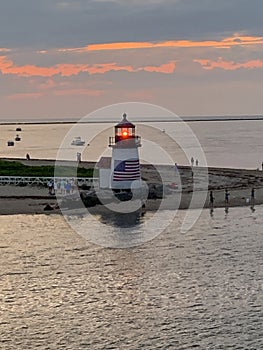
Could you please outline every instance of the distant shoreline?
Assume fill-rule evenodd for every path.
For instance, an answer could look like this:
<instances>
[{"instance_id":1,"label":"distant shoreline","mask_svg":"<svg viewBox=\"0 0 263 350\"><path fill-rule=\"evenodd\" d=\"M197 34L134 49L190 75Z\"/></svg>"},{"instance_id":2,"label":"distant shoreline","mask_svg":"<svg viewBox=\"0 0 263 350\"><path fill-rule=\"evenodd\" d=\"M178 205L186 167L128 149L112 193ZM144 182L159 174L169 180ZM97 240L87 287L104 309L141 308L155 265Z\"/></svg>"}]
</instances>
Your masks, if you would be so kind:
<instances>
[{"instance_id":1,"label":"distant shoreline","mask_svg":"<svg viewBox=\"0 0 263 350\"><path fill-rule=\"evenodd\" d=\"M236 116L181 116L180 119L182 120L174 120L165 118L163 119L158 118L158 119L141 119L131 120L137 123L164 123L173 122L177 123L184 122L212 122L243 121L258 121L263 120L263 115L252 115L254 116L242 115ZM47 125L45 124L54 125L73 124L77 123L86 124L110 124L118 122L118 118L115 119L117 120L107 121L91 119L90 121L82 121L82 117L78 118L59 120L15 120L11 121L3 120L5 121L0 121L0 125L4 126L7 125Z\"/></svg>"}]
</instances>

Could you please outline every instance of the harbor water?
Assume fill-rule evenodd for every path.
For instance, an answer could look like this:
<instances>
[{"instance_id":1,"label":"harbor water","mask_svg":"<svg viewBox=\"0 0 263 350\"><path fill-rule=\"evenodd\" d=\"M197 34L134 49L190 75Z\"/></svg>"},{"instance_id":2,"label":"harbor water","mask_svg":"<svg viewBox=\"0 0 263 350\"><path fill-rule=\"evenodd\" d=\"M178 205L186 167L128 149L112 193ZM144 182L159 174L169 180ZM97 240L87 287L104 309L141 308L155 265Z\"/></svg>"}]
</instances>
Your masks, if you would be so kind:
<instances>
[{"instance_id":1,"label":"harbor water","mask_svg":"<svg viewBox=\"0 0 263 350\"><path fill-rule=\"evenodd\" d=\"M98 160L103 153L109 154L108 137L113 135L112 125L108 124L91 123L89 124L81 124L72 134L69 139L63 142L67 134L72 128L72 124L43 124L21 125L23 131L18 133L21 137L21 141L15 143L14 147L7 147L7 140L14 140L16 133L16 125L0 125L0 157L20 157L25 158L27 153L33 158L55 159L59 148L62 148L62 152L61 159L67 159L76 160L76 154L81 149L83 160ZM193 134L197 137L204 152L208 166L256 169L261 168L263 159L262 152L262 148L263 120L245 120L241 121L218 121L188 122ZM142 158L149 159L152 152L151 145L147 148L145 140L153 140L158 144L164 145L166 151L173 156L175 162L183 165L190 164L184 153L187 149L190 154L194 154L196 145L191 135L185 136L181 128L182 123L162 123L144 123L142 127L138 125L138 132L142 137L143 146L140 151ZM87 142L82 150L80 147L71 145L72 138L79 136ZM155 162L161 164L163 157L155 152ZM184 138L185 145L185 149L181 150L178 142ZM168 136L174 138L172 143ZM102 133L105 128L108 129Z\"/></svg>"},{"instance_id":2,"label":"harbor water","mask_svg":"<svg viewBox=\"0 0 263 350\"><path fill-rule=\"evenodd\" d=\"M108 249L93 244L76 234L59 215L20 215L0 217L0 253L1 275L0 302L1 317L0 324L1 335L0 344L1 350L20 349L102 349L232 349L259 349L263 348L262 313L263 290L262 279L262 241L263 207L258 206L254 212L248 208L230 208L227 213L222 209L217 209L212 213L205 209L199 220L187 234L180 234L180 226L186 213L181 210L169 227L155 239L140 246L128 249ZM94 228L91 219L86 228L91 232Z\"/></svg>"}]
</instances>

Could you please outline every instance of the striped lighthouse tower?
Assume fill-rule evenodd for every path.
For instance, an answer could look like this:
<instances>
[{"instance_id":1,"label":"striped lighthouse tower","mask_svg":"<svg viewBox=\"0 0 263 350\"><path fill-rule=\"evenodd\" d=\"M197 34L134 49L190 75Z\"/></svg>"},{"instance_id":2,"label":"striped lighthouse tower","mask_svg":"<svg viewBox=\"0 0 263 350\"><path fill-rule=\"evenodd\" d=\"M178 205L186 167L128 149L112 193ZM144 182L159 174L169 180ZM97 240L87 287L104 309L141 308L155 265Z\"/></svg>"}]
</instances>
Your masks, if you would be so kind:
<instances>
[{"instance_id":1,"label":"striped lighthouse tower","mask_svg":"<svg viewBox=\"0 0 263 350\"><path fill-rule=\"evenodd\" d=\"M128 121L126 114L123 114L123 120L115 126L115 136L110 138L109 146L112 148L111 169L110 185L111 189L116 191L121 190L130 191L132 187L132 183L137 180L137 185L136 187L140 186L141 180L139 157L138 147L141 147L141 138L135 134L135 125Z\"/></svg>"}]
</instances>

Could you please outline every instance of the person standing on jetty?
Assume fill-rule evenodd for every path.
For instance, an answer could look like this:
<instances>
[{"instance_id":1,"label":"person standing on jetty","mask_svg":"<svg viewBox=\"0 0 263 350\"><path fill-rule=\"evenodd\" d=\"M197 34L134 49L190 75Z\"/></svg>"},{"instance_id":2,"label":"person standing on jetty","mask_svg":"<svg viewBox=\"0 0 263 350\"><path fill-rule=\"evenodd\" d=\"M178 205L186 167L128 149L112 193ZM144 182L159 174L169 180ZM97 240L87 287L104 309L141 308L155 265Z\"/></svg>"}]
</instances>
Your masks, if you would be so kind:
<instances>
[{"instance_id":1,"label":"person standing on jetty","mask_svg":"<svg viewBox=\"0 0 263 350\"><path fill-rule=\"evenodd\" d=\"M214 203L214 199L213 192L211 189L210 193L209 197L210 195L210 201L209 201L211 206L213 207Z\"/></svg>"},{"instance_id":2,"label":"person standing on jetty","mask_svg":"<svg viewBox=\"0 0 263 350\"><path fill-rule=\"evenodd\" d=\"M254 187L252 187L251 192L251 201L254 201L255 199L255 191Z\"/></svg>"},{"instance_id":3,"label":"person standing on jetty","mask_svg":"<svg viewBox=\"0 0 263 350\"><path fill-rule=\"evenodd\" d=\"M63 196L65 193L65 183L66 183L64 179L62 179L60 183L61 193Z\"/></svg>"},{"instance_id":4,"label":"person standing on jetty","mask_svg":"<svg viewBox=\"0 0 263 350\"><path fill-rule=\"evenodd\" d=\"M229 203L229 196L230 194L227 188L225 191L225 203Z\"/></svg>"},{"instance_id":5,"label":"person standing on jetty","mask_svg":"<svg viewBox=\"0 0 263 350\"><path fill-rule=\"evenodd\" d=\"M77 162L81 163L81 153L79 152L77 152Z\"/></svg>"},{"instance_id":6,"label":"person standing on jetty","mask_svg":"<svg viewBox=\"0 0 263 350\"><path fill-rule=\"evenodd\" d=\"M49 182L47 183L49 195L54 195L55 194L54 191L54 184L52 180L49 180L51 181L47 181Z\"/></svg>"},{"instance_id":7,"label":"person standing on jetty","mask_svg":"<svg viewBox=\"0 0 263 350\"><path fill-rule=\"evenodd\" d=\"M66 194L70 194L71 192L71 185L70 181L67 181L65 185L65 188Z\"/></svg>"},{"instance_id":8,"label":"person standing on jetty","mask_svg":"<svg viewBox=\"0 0 263 350\"><path fill-rule=\"evenodd\" d=\"M54 194L57 194L58 187L56 179L53 183L53 186Z\"/></svg>"}]
</instances>

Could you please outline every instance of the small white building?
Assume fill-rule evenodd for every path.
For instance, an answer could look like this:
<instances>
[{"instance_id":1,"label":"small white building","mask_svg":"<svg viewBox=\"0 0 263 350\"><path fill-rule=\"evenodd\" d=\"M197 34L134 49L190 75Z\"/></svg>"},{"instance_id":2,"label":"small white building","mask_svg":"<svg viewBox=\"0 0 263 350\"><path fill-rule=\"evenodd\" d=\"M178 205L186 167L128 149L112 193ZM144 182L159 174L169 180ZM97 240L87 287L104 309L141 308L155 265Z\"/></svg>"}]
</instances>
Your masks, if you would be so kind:
<instances>
[{"instance_id":1,"label":"small white building","mask_svg":"<svg viewBox=\"0 0 263 350\"><path fill-rule=\"evenodd\" d=\"M111 168L111 157L101 157L99 161L96 165L96 167L99 171L99 187L102 189L109 189L110 187Z\"/></svg>"}]
</instances>

